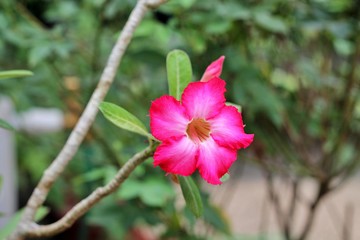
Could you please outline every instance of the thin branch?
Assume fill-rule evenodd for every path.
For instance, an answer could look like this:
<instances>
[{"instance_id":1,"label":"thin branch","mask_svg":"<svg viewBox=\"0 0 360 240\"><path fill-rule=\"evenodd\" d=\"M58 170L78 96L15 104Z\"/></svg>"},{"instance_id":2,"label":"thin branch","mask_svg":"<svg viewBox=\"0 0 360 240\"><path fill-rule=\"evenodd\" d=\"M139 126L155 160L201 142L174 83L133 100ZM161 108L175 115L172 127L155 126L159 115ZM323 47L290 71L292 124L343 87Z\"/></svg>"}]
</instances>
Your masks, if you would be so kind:
<instances>
[{"instance_id":1,"label":"thin branch","mask_svg":"<svg viewBox=\"0 0 360 240\"><path fill-rule=\"evenodd\" d=\"M311 229L313 225L313 223L319 204L321 201L329 191L329 182L327 181L320 183L319 189L317 194L314 200L309 208L309 212L306 220L305 225L302 231L299 236L298 240L305 240L310 232Z\"/></svg>"},{"instance_id":2,"label":"thin branch","mask_svg":"<svg viewBox=\"0 0 360 240\"><path fill-rule=\"evenodd\" d=\"M272 173L269 171L268 171L264 174L266 174L266 179L268 194L270 199L272 203L273 204L277 219L280 229L285 229L285 216L281 206L280 199L279 199L274 186L274 181Z\"/></svg>"},{"instance_id":3,"label":"thin branch","mask_svg":"<svg viewBox=\"0 0 360 240\"><path fill-rule=\"evenodd\" d=\"M333 203L329 201L325 206L324 204L324 206L328 213L330 217L331 223L332 221L333 228L336 232L338 236L339 240L340 239L346 240L343 238L342 239L341 229L339 229L339 226L342 227L342 222L341 217L336 206L337 205L331 204Z\"/></svg>"},{"instance_id":4,"label":"thin branch","mask_svg":"<svg viewBox=\"0 0 360 240\"><path fill-rule=\"evenodd\" d=\"M23 239L25 231L28 234L27 228L33 221L36 211L44 202L54 182L60 175L76 153L81 143L86 135L98 112L98 107L105 97L115 77L119 64L136 28L149 8L154 8L166 1L167 0L139 0L132 12L121 34L112 50L97 87L91 97L83 113L74 129L59 154L49 167L45 171L40 181L29 199L19 224L14 233L8 239Z\"/></svg>"},{"instance_id":5,"label":"thin branch","mask_svg":"<svg viewBox=\"0 0 360 240\"><path fill-rule=\"evenodd\" d=\"M26 19L33 25L37 27L39 29L43 31L46 31L46 27L35 15L30 12L28 8L21 3L17 2L15 8L15 10L19 12L21 15L22 16Z\"/></svg>"},{"instance_id":6,"label":"thin branch","mask_svg":"<svg viewBox=\"0 0 360 240\"><path fill-rule=\"evenodd\" d=\"M353 204L349 203L346 205L345 212L343 227L343 240L348 240L352 239L352 232L354 224L354 208Z\"/></svg>"},{"instance_id":7,"label":"thin branch","mask_svg":"<svg viewBox=\"0 0 360 240\"><path fill-rule=\"evenodd\" d=\"M343 95L343 102L341 103L342 117L340 120L336 118L336 122L339 122L339 129L337 130L338 134L335 140L332 148L329 152L325 154L323 161L323 165L325 169L329 172L333 171L335 161L342 147L345 143L350 134L351 127L350 121L352 120L354 113L356 98L351 93L353 88L354 90L356 85L359 81L359 79L356 74L356 70L358 69L358 60L360 56L360 46L359 44L360 38L356 38L355 41L357 47L356 48L354 54L350 57L349 61L351 65L350 72L346 77L347 81Z\"/></svg>"},{"instance_id":8,"label":"thin branch","mask_svg":"<svg viewBox=\"0 0 360 240\"><path fill-rule=\"evenodd\" d=\"M127 178L134 169L145 160L149 157L153 155L156 145L151 145L142 151L136 154L130 159L126 163L117 173L113 179L108 183L105 186L99 187L88 196L77 204L70 210L59 220L51 224L47 225L39 225L35 223L28 225L28 227L25 231L26 236L33 237L46 237L54 235L63 231L71 227L74 223L77 220L87 212L88 210L102 199L115 191Z\"/></svg>"},{"instance_id":9,"label":"thin branch","mask_svg":"<svg viewBox=\"0 0 360 240\"><path fill-rule=\"evenodd\" d=\"M271 195L267 194L266 195L263 199L263 201L260 212L261 212L260 214L261 218L259 224L258 232L260 236L262 235L266 235L267 233L269 221L269 217L270 213L269 211L271 206L271 201L270 196Z\"/></svg>"},{"instance_id":10,"label":"thin branch","mask_svg":"<svg viewBox=\"0 0 360 240\"><path fill-rule=\"evenodd\" d=\"M293 224L295 211L297 204L298 196L299 180L295 179L296 180L293 180L291 184L292 192L290 203L288 210L286 213L286 219L284 225L284 232L287 238L290 239L291 239L291 231Z\"/></svg>"},{"instance_id":11,"label":"thin branch","mask_svg":"<svg viewBox=\"0 0 360 240\"><path fill-rule=\"evenodd\" d=\"M94 41L93 47L91 61L91 65L92 75L94 75L98 69L98 64L97 60L99 59L100 48L100 44L99 44L101 39L104 21L105 20L105 16L104 11L109 2L109 0L105 0L100 7L99 12L99 18L98 16L99 21L98 25L95 31L94 38L93 43Z\"/></svg>"}]
</instances>

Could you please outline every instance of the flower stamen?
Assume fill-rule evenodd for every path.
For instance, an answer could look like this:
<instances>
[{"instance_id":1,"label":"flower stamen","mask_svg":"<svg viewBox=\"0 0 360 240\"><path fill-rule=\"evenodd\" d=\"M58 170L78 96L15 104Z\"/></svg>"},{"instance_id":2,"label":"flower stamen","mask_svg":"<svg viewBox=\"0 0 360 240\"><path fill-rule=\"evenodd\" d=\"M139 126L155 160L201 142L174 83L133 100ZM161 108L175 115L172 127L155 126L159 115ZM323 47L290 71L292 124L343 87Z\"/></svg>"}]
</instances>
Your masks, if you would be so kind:
<instances>
[{"instance_id":1,"label":"flower stamen","mask_svg":"<svg viewBox=\"0 0 360 240\"><path fill-rule=\"evenodd\" d=\"M193 141L197 143L205 141L210 135L210 132L211 128L209 122L208 122L202 118L195 118L189 123L187 127L186 132L189 138Z\"/></svg>"}]
</instances>

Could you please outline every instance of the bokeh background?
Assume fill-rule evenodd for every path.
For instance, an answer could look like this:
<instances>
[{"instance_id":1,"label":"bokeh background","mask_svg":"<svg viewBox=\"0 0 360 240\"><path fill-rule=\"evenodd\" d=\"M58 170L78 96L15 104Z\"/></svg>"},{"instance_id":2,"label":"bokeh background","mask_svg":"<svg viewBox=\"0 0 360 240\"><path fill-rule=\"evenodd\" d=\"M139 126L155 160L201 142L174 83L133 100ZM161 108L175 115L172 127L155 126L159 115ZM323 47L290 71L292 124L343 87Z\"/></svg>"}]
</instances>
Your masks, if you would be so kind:
<instances>
[{"instance_id":1,"label":"bokeh background","mask_svg":"<svg viewBox=\"0 0 360 240\"><path fill-rule=\"evenodd\" d=\"M359 163L360 139L360 67L360 0L172 0L148 14L137 30L117 73L116 79L106 99L125 108L148 124L148 111L151 101L167 92L165 61L167 53L174 49L183 49L191 58L195 80L199 79L208 64L222 55L226 56L222 77L227 83L227 99L241 106L247 133L255 133L255 142L247 149L239 152L239 159L232 167L229 180L219 187L208 186L199 178L205 206L204 217L197 221L183 204L179 188L158 168L153 168L151 159L137 169L126 183L114 194L97 205L70 230L51 239L310 239L360 239L360 233L356 227L359 222L359 179L356 175ZM0 5L0 70L23 69L31 70L35 75L26 78L0 81L0 94L12 100L18 115L36 107L59 109L64 115L64 130L45 133L16 131L17 178L19 198L18 206L22 208L45 169L59 152L96 85L109 53L136 0L66 0L60 1L38 0L1 0ZM130 156L146 146L145 139L117 128L99 115L79 151L63 175L55 184L46 203L51 210L41 223L47 223L58 219L73 205L97 187L108 181Z\"/></svg>"}]
</instances>

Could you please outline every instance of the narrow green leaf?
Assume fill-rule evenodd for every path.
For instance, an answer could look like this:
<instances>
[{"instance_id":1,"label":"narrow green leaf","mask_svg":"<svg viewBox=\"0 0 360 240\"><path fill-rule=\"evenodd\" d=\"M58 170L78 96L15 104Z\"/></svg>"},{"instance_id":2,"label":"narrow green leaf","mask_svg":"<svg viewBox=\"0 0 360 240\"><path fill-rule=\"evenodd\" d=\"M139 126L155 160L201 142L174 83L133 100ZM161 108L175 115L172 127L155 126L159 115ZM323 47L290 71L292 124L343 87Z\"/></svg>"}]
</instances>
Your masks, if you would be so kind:
<instances>
[{"instance_id":1,"label":"narrow green leaf","mask_svg":"<svg viewBox=\"0 0 360 240\"><path fill-rule=\"evenodd\" d=\"M10 219L5 226L1 229L0 230L0 239L4 239L8 236L14 231L20 220L23 213L24 209L20 209L22 210L18 210ZM37 211L35 217L35 221L39 221L46 216L49 211L50 210L46 207L42 206Z\"/></svg>"},{"instance_id":2,"label":"narrow green leaf","mask_svg":"<svg viewBox=\"0 0 360 240\"><path fill-rule=\"evenodd\" d=\"M14 78L23 77L31 76L34 74L30 71L24 70L11 70L7 71L1 71L0 74L0 79Z\"/></svg>"},{"instance_id":3,"label":"narrow green leaf","mask_svg":"<svg viewBox=\"0 0 360 240\"><path fill-rule=\"evenodd\" d=\"M178 176L178 177L183 195L186 202L186 204L192 212L197 218L203 215L203 205L199 190L193 179L190 177L186 177Z\"/></svg>"},{"instance_id":4,"label":"narrow green leaf","mask_svg":"<svg viewBox=\"0 0 360 240\"><path fill-rule=\"evenodd\" d=\"M224 103L228 106L232 106L238 109L238 110L241 114L242 107L240 105L229 102Z\"/></svg>"},{"instance_id":5,"label":"narrow green leaf","mask_svg":"<svg viewBox=\"0 0 360 240\"><path fill-rule=\"evenodd\" d=\"M179 100L180 100L182 92L192 79L192 69L190 60L188 56L184 51L178 50L172 50L167 56L166 62L167 68L167 73L169 89L169 94Z\"/></svg>"},{"instance_id":6,"label":"narrow green leaf","mask_svg":"<svg viewBox=\"0 0 360 240\"><path fill-rule=\"evenodd\" d=\"M20 220L23 210L19 210L21 211L16 212L3 228L0 231L0 239L4 239L14 231L17 225Z\"/></svg>"},{"instance_id":7,"label":"narrow green leaf","mask_svg":"<svg viewBox=\"0 0 360 240\"><path fill-rule=\"evenodd\" d=\"M123 129L133 132L137 133L144 136L153 138L152 136L147 130L144 124L136 117L121 107L111 103L106 102L102 102L99 107L100 110L104 115L107 119L117 126Z\"/></svg>"},{"instance_id":8,"label":"narrow green leaf","mask_svg":"<svg viewBox=\"0 0 360 240\"><path fill-rule=\"evenodd\" d=\"M230 175L227 173L225 173L220 179L221 182L223 183L229 180L230 179Z\"/></svg>"},{"instance_id":9,"label":"narrow green leaf","mask_svg":"<svg viewBox=\"0 0 360 240\"><path fill-rule=\"evenodd\" d=\"M15 130L15 128L9 124L9 123L2 119L0 119L0 128L2 128L13 131Z\"/></svg>"}]
</instances>

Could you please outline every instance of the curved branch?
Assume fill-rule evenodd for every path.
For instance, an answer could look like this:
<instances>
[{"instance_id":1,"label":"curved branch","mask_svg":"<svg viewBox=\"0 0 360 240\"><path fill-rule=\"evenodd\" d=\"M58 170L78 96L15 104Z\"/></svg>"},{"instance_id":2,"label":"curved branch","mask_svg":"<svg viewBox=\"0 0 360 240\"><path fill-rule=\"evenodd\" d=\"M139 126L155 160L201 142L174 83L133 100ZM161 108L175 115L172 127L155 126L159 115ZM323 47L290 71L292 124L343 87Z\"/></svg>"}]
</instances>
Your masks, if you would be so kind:
<instances>
[{"instance_id":1,"label":"curved branch","mask_svg":"<svg viewBox=\"0 0 360 240\"><path fill-rule=\"evenodd\" d=\"M54 182L64 170L75 154L93 122L98 112L98 107L105 97L115 77L119 64L136 28L149 8L154 8L167 1L165 0L139 0L137 3L124 27L124 28L115 45L112 50L98 84L77 124L71 133L63 148L53 162L45 171L40 181L29 199L19 224L13 235L10 236L9 239L20 239L23 237L27 227L33 224L34 217L37 210L44 202Z\"/></svg>"},{"instance_id":2,"label":"curved branch","mask_svg":"<svg viewBox=\"0 0 360 240\"><path fill-rule=\"evenodd\" d=\"M153 155L156 146L151 145L142 151L136 154L130 159L126 163L117 173L113 179L107 184L105 186L99 187L88 196L73 207L60 219L52 224L46 225L39 225L35 223L31 224L25 231L26 236L33 237L46 237L54 235L63 231L69 228L81 217L91 208L102 199L115 191L127 178L134 169L145 160L149 157Z\"/></svg>"}]
</instances>

